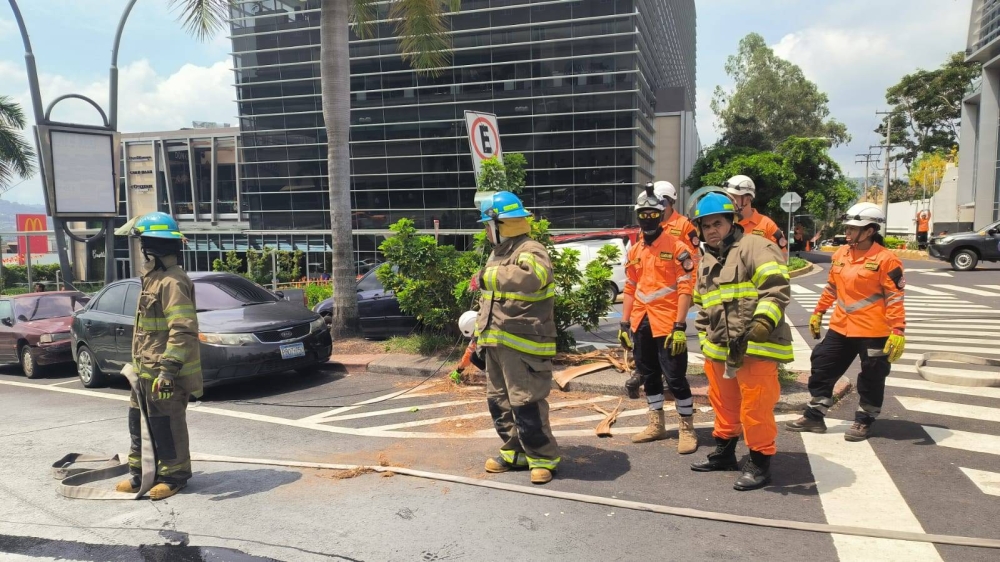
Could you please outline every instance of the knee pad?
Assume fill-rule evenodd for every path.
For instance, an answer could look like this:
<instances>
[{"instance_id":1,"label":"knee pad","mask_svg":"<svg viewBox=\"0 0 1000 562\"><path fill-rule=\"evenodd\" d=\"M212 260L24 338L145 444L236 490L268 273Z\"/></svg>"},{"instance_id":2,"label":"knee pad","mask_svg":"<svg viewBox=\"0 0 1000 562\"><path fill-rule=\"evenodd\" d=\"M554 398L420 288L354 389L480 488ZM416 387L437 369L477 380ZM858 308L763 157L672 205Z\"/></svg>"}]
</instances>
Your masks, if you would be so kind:
<instances>
[{"instance_id":1,"label":"knee pad","mask_svg":"<svg viewBox=\"0 0 1000 562\"><path fill-rule=\"evenodd\" d=\"M522 443L531 448L539 448L547 445L549 441L543 430L543 422L541 418L540 411L537 403L532 403L526 405L513 408L516 423L519 433L519 437Z\"/></svg>"}]
</instances>

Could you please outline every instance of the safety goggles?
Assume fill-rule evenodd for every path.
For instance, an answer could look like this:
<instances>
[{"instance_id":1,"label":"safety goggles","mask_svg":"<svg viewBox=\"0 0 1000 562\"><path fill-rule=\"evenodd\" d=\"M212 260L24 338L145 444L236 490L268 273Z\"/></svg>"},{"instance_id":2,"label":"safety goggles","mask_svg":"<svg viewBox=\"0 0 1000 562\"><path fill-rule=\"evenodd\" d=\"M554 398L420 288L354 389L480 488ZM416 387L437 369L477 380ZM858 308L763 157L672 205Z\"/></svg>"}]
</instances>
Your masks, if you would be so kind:
<instances>
[{"instance_id":1,"label":"safety goggles","mask_svg":"<svg viewBox=\"0 0 1000 562\"><path fill-rule=\"evenodd\" d=\"M883 218L864 217L858 214L852 215L845 214L840 216L840 220L843 221L853 220L854 221L864 221L866 222L882 224L886 222Z\"/></svg>"},{"instance_id":2,"label":"safety goggles","mask_svg":"<svg viewBox=\"0 0 1000 562\"><path fill-rule=\"evenodd\" d=\"M639 219L657 219L661 218L663 213L657 210L650 210L646 211L638 211L637 215Z\"/></svg>"}]
</instances>

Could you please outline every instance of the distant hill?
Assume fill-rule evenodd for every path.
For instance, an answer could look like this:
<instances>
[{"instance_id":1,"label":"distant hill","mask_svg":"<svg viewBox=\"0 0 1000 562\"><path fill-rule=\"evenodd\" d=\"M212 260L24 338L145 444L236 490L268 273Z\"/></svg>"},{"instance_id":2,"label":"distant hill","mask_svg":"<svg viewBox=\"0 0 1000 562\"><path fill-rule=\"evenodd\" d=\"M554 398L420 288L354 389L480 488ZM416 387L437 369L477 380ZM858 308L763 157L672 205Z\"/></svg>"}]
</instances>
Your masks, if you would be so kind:
<instances>
[{"instance_id":1,"label":"distant hill","mask_svg":"<svg viewBox=\"0 0 1000 562\"><path fill-rule=\"evenodd\" d=\"M16 230L16 214L46 214L46 210L44 205L28 205L6 200L0 199L0 231L7 232ZM52 226L50 222L48 226Z\"/></svg>"}]
</instances>

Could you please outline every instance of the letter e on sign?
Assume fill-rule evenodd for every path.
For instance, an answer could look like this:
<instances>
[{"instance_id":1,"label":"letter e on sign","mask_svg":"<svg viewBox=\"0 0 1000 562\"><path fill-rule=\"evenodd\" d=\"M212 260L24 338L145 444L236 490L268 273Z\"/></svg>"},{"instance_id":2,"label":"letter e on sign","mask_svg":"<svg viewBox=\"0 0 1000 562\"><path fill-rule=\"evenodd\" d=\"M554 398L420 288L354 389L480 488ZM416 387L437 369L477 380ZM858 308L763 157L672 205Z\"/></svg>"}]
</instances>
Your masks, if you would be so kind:
<instances>
[{"instance_id":1,"label":"letter e on sign","mask_svg":"<svg viewBox=\"0 0 1000 562\"><path fill-rule=\"evenodd\" d=\"M497 120L495 114L466 111L465 114L471 153L477 180L481 171L482 161L494 157L502 158L502 151Z\"/></svg>"}]
</instances>

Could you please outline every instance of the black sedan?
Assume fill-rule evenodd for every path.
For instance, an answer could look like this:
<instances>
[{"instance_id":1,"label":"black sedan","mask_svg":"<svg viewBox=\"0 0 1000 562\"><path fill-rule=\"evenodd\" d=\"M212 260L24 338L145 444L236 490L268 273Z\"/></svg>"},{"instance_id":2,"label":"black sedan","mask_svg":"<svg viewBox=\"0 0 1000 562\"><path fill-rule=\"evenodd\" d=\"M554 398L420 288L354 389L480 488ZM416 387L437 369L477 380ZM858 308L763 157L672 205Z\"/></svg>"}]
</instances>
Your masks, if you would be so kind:
<instances>
[{"instance_id":1,"label":"black sedan","mask_svg":"<svg viewBox=\"0 0 1000 562\"><path fill-rule=\"evenodd\" d=\"M244 378L294 370L307 371L329 360L333 341L326 324L320 316L299 304L282 300L267 290L240 276L227 273L190 273L194 283L201 344L201 359L205 387ZM89 388L106 385L108 374L118 374L124 365L132 360L131 345L140 284L139 279L127 279L110 284L94 297L86 307L74 314L71 329L73 354L81 382Z\"/></svg>"},{"instance_id":2,"label":"black sedan","mask_svg":"<svg viewBox=\"0 0 1000 562\"><path fill-rule=\"evenodd\" d=\"M928 245L929 256L951 263L953 269L957 271L969 271L975 269L979 261L986 261L991 262L1000 261L1000 222L996 222L977 231L949 234L933 238Z\"/></svg>"},{"instance_id":3,"label":"black sedan","mask_svg":"<svg viewBox=\"0 0 1000 562\"><path fill-rule=\"evenodd\" d=\"M375 269L367 272L357 283L358 307L361 329L365 338L372 339L382 339L397 335L408 335L412 333L418 322L416 318L402 312L394 293L385 289L377 278ZM313 311L323 316L328 323L331 319L332 298L325 300L314 306Z\"/></svg>"}]
</instances>

